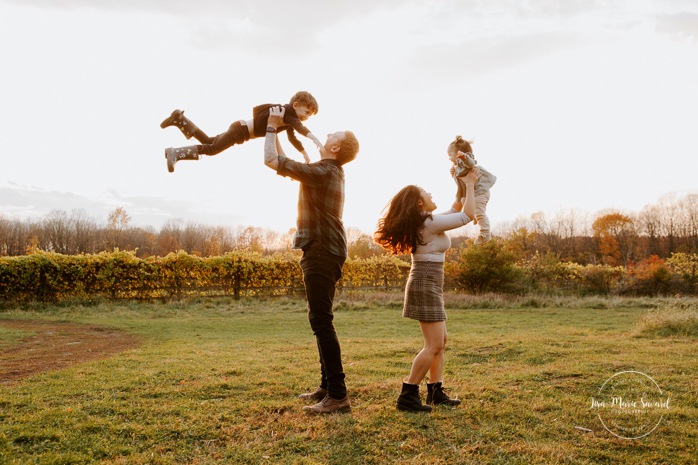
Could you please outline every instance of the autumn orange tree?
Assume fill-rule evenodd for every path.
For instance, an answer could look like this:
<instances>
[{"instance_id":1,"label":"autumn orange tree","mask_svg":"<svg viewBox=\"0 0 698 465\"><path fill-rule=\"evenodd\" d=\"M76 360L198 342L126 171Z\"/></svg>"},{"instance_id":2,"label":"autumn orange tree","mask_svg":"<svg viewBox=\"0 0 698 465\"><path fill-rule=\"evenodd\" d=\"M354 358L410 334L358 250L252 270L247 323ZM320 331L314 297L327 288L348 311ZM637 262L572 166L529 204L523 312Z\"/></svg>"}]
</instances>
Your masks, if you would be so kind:
<instances>
[{"instance_id":1,"label":"autumn orange tree","mask_svg":"<svg viewBox=\"0 0 698 465\"><path fill-rule=\"evenodd\" d=\"M614 266L627 264L631 260L636 237L633 220L629 217L619 212L611 212L597 218L592 225L594 236L598 243L598 247L602 262L608 265Z\"/></svg>"}]
</instances>

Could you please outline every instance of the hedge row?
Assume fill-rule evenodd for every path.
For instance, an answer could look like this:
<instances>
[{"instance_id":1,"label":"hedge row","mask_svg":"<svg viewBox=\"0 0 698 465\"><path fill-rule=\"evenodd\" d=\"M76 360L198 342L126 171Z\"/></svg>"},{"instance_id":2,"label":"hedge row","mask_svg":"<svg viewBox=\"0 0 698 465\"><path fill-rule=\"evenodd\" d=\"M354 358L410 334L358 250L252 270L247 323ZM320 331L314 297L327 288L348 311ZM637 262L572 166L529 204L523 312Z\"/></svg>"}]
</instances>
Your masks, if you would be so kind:
<instances>
[{"instance_id":1,"label":"hedge row","mask_svg":"<svg viewBox=\"0 0 698 465\"><path fill-rule=\"evenodd\" d=\"M161 298L191 295L271 295L297 292L304 290L298 255L292 252L267 256L243 251L233 252L220 256L202 258L182 252L172 253L164 257L137 258L134 252L118 251L95 254L70 255L42 252L24 256L0 258L0 300L33 300L52 301L70 298L106 297L111 298ZM339 285L346 287L372 287L387 288L403 286L409 270L409 264L393 257L383 256L367 259L348 260L344 268L344 276Z\"/></svg>"},{"instance_id":2,"label":"hedge row","mask_svg":"<svg viewBox=\"0 0 698 465\"><path fill-rule=\"evenodd\" d=\"M137 258L134 252L116 251L85 255L65 255L43 252L17 257L0 257L0 301L53 301L72 298L150 299L189 296L294 295L304 292L298 252L287 252L267 256L245 251L238 251L219 256L203 258L180 252L161 257ZM519 260L497 240L482 246L451 249L446 265L446 288L475 293L491 292L526 293L540 293L642 295L691 294L698 292L698 255L677 253L665 261L655 256L623 268L600 265L582 265L560 261L554 254L537 255L527 260ZM392 256L384 255L368 258L346 260L339 286L348 289L398 289L403 287L409 273L409 263Z\"/></svg>"}]
</instances>

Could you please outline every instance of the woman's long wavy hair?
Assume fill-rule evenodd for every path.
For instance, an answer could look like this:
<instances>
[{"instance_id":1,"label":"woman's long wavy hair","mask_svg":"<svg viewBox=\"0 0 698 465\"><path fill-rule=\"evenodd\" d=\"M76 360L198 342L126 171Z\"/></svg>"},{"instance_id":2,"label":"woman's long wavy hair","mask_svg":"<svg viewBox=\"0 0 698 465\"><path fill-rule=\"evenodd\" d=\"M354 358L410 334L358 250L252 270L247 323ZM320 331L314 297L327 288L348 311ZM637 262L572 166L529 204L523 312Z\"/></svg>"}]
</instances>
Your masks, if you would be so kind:
<instances>
[{"instance_id":1,"label":"woman's long wavy hair","mask_svg":"<svg viewBox=\"0 0 698 465\"><path fill-rule=\"evenodd\" d=\"M420 231L426 218L431 215L425 215L420 209L418 202L421 198L421 191L416 185L408 185L397 193L391 200L384 210L383 216L379 219L377 229L374 235L374 241L394 254L410 253L414 251L418 245L423 244Z\"/></svg>"}]
</instances>

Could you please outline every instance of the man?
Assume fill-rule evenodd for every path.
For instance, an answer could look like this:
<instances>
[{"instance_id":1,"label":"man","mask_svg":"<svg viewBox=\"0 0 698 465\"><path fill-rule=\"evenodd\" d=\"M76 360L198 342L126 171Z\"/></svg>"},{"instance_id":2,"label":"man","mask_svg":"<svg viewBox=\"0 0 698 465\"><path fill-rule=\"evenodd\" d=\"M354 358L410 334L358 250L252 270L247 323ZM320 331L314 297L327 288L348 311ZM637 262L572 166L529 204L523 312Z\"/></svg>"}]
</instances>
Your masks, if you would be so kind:
<instances>
[{"instance_id":1,"label":"man","mask_svg":"<svg viewBox=\"0 0 698 465\"><path fill-rule=\"evenodd\" d=\"M313 392L299 395L302 399L320 401L315 405L304 407L309 413L320 414L350 411L350 404L344 380L345 376L342 365L340 344L333 324L333 302L336 284L342 275L342 268L347 256L346 236L342 221L344 198L344 174L342 166L356 157L359 147L358 141L352 132L346 131L328 134L320 162L305 164L286 158L276 137L276 129L283 124L284 108L275 107L270 110L265 142L265 165L277 171L279 175L289 177L300 182L297 224L293 247L304 251L300 262L308 301L308 318L317 342L321 368L321 385Z\"/></svg>"}]
</instances>

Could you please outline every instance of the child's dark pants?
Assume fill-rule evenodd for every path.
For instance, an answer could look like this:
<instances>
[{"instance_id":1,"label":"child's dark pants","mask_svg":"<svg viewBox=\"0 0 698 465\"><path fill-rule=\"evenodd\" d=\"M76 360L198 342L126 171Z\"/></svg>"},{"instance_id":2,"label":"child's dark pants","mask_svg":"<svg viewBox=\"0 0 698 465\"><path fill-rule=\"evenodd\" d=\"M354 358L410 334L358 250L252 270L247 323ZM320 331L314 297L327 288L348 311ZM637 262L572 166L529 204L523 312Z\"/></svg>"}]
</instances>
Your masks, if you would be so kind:
<instances>
[{"instance_id":1,"label":"child's dark pants","mask_svg":"<svg viewBox=\"0 0 698 465\"><path fill-rule=\"evenodd\" d=\"M199 129L194 133L194 137L204 145L197 145L198 154L209 155L215 155L236 144L241 144L250 139L250 134L247 125L240 122L242 121L236 121L230 125L227 131L214 137L207 136L204 132Z\"/></svg>"}]
</instances>

